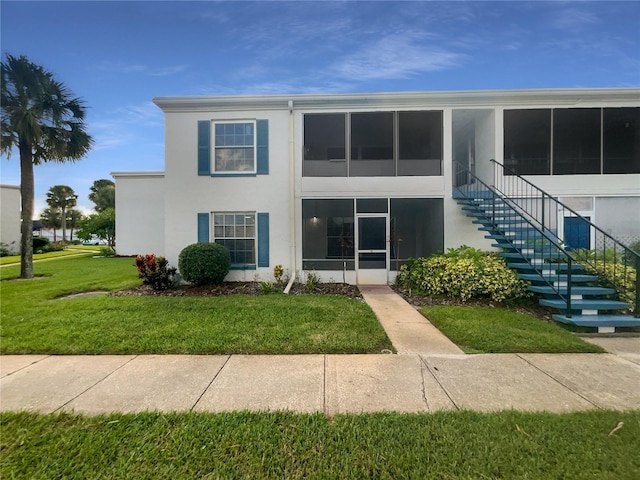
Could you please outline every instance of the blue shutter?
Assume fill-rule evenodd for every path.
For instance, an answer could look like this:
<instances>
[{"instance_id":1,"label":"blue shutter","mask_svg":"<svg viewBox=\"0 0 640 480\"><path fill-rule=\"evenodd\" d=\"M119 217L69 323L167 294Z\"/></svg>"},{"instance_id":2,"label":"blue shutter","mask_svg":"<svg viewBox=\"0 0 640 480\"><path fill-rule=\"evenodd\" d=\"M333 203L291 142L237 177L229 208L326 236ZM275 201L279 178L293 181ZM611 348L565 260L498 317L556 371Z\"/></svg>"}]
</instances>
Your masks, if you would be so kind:
<instances>
[{"instance_id":1,"label":"blue shutter","mask_svg":"<svg viewBox=\"0 0 640 480\"><path fill-rule=\"evenodd\" d=\"M257 213L258 241L258 267L269 267L269 213Z\"/></svg>"},{"instance_id":2,"label":"blue shutter","mask_svg":"<svg viewBox=\"0 0 640 480\"><path fill-rule=\"evenodd\" d=\"M197 213L197 230L198 228L197 235L198 243L206 243L210 241L209 230L209 213Z\"/></svg>"},{"instance_id":3,"label":"blue shutter","mask_svg":"<svg viewBox=\"0 0 640 480\"><path fill-rule=\"evenodd\" d=\"M210 175L211 171L211 138L211 121L198 121L198 175Z\"/></svg>"},{"instance_id":4,"label":"blue shutter","mask_svg":"<svg viewBox=\"0 0 640 480\"><path fill-rule=\"evenodd\" d=\"M256 144L257 150L256 154L257 158L256 174L269 174L269 168L268 135L268 120L256 120L256 127L257 132L256 139Z\"/></svg>"}]
</instances>

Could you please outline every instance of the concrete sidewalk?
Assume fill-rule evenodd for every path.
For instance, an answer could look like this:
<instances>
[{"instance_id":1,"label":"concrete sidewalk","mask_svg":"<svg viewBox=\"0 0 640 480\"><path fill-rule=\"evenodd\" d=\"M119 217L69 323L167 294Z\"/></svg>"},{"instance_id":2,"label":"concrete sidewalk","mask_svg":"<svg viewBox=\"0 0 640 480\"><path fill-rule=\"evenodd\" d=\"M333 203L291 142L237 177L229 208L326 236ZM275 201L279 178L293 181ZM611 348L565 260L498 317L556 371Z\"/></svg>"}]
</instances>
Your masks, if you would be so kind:
<instances>
[{"instance_id":1,"label":"concrete sidewalk","mask_svg":"<svg viewBox=\"0 0 640 480\"><path fill-rule=\"evenodd\" d=\"M152 410L171 411L291 410L296 412L353 413L380 411L425 412L440 410L471 409L481 411L508 409L558 412L599 408L624 409L640 408L640 365L611 354L559 354L421 355L404 355L178 356L174 355L114 356L4 356L0 358L0 409L5 410L27 410L44 412L73 411L90 414Z\"/></svg>"},{"instance_id":2,"label":"concrete sidewalk","mask_svg":"<svg viewBox=\"0 0 640 480\"><path fill-rule=\"evenodd\" d=\"M74 356L12 355L0 357L0 409L48 412L73 411L89 414L116 412L175 411L289 410L298 412L351 413L382 411L417 412L463 409L490 411L506 409L559 412L597 408L640 409L640 337L585 339L600 344L612 354L501 354L465 355L410 305L387 287L362 287L363 295L378 317L399 354L395 355L215 355L132 355Z\"/></svg>"}]
</instances>

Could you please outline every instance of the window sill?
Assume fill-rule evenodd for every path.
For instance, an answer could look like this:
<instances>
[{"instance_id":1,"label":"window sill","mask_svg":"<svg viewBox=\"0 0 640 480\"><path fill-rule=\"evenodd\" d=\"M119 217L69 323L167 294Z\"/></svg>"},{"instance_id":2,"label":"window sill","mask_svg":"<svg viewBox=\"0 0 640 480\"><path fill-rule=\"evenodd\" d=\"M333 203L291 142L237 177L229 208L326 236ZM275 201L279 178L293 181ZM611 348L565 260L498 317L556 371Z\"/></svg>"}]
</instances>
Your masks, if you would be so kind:
<instances>
[{"instance_id":1,"label":"window sill","mask_svg":"<svg viewBox=\"0 0 640 480\"><path fill-rule=\"evenodd\" d=\"M235 264L230 267L230 270L256 270L256 265L254 264Z\"/></svg>"},{"instance_id":2,"label":"window sill","mask_svg":"<svg viewBox=\"0 0 640 480\"><path fill-rule=\"evenodd\" d=\"M209 175L212 177L256 177L258 173L252 172L248 173L213 173Z\"/></svg>"}]
</instances>

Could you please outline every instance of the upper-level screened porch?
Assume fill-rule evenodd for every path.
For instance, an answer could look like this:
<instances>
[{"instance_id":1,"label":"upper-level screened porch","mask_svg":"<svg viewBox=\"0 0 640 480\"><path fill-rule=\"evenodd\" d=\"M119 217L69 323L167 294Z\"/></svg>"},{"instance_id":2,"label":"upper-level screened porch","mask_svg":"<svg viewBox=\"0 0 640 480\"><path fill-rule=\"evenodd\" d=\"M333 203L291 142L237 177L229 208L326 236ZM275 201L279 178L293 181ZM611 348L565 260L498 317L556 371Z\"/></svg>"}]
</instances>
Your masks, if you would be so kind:
<instances>
[{"instance_id":1,"label":"upper-level screened porch","mask_svg":"<svg viewBox=\"0 0 640 480\"><path fill-rule=\"evenodd\" d=\"M521 175L616 174L640 173L640 107L622 107L620 108L593 108L517 109L504 111L504 161L506 175L511 171Z\"/></svg>"},{"instance_id":2,"label":"upper-level screened porch","mask_svg":"<svg viewBox=\"0 0 640 480\"><path fill-rule=\"evenodd\" d=\"M383 111L378 112L324 113L304 114L303 119L304 137L303 168L303 176L307 177L438 176L442 175L443 111Z\"/></svg>"}]
</instances>

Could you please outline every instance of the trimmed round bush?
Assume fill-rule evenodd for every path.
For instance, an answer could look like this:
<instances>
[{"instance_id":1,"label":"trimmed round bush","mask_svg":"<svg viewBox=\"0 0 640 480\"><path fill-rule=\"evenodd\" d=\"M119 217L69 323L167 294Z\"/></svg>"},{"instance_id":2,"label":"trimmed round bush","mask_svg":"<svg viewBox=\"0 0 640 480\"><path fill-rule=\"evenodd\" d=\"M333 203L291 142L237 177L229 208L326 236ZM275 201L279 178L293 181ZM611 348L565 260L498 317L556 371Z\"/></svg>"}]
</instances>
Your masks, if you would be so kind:
<instances>
[{"instance_id":1,"label":"trimmed round bush","mask_svg":"<svg viewBox=\"0 0 640 480\"><path fill-rule=\"evenodd\" d=\"M33 250L35 251L40 248L47 247L50 243L49 239L45 237L33 236L32 238L33 246Z\"/></svg>"},{"instance_id":2,"label":"trimmed round bush","mask_svg":"<svg viewBox=\"0 0 640 480\"><path fill-rule=\"evenodd\" d=\"M221 283L229 272L231 265L231 259L229 251L226 247L215 243L196 243L186 247L180 252L178 264L181 275L185 280L196 285L217 284Z\"/></svg>"}]
</instances>

